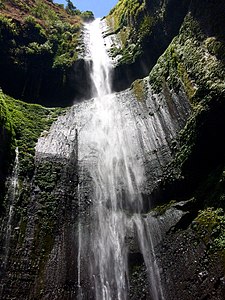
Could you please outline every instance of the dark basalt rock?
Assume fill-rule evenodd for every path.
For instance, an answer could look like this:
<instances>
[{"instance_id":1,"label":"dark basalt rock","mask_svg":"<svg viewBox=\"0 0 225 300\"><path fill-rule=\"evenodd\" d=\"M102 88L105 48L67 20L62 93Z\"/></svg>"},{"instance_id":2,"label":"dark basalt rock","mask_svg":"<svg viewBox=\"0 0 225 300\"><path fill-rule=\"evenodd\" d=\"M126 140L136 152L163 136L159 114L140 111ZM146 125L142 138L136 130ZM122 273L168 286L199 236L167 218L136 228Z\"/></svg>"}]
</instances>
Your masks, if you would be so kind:
<instances>
[{"instance_id":1,"label":"dark basalt rock","mask_svg":"<svg viewBox=\"0 0 225 300\"><path fill-rule=\"evenodd\" d=\"M185 0L181 1L177 0L169 0L171 1L166 1L164 9L165 13L163 20L159 21L152 27L152 31L147 35L141 43L141 49L140 54L135 57L133 62L126 63L122 63L116 66L113 76L112 81L113 91L120 91L125 89L129 87L133 81L139 78L143 78L147 76L152 68L156 63L158 58L162 55L172 40L178 33L189 8L190 0ZM148 13L154 15L159 8L163 5L162 2L158 1L157 2L147 1L147 5Z\"/></svg>"},{"instance_id":2,"label":"dark basalt rock","mask_svg":"<svg viewBox=\"0 0 225 300\"><path fill-rule=\"evenodd\" d=\"M48 62L42 61L32 61L30 65L26 68L2 61L0 65L2 71L0 75L0 85L5 93L17 99L20 99L30 103L38 103L48 107L54 107L58 106L65 107L71 105L75 101L79 101L90 98L92 94L91 87L90 68L90 64L82 59L79 59L74 63L72 67L68 68L64 71L59 69L52 69Z\"/></svg>"},{"instance_id":3,"label":"dark basalt rock","mask_svg":"<svg viewBox=\"0 0 225 300\"><path fill-rule=\"evenodd\" d=\"M191 300L209 299L216 300L224 300L225 290L225 281L222 257L218 256L220 255L209 254L204 243L199 238L189 227L187 230L181 232L171 233L167 236L157 249L157 260L162 270L161 277L165 292L165 298L168 300L178 299Z\"/></svg>"},{"instance_id":4,"label":"dark basalt rock","mask_svg":"<svg viewBox=\"0 0 225 300\"><path fill-rule=\"evenodd\" d=\"M190 225L197 215L199 210L207 204L204 197L208 194L215 196L210 203L217 205L215 193L224 165L225 142L221 137L225 130L224 111L224 98L222 94L210 93L206 88L201 90L201 100L209 96L211 98L204 111L196 117L186 130L188 134L185 142L194 141L194 145L184 164L173 166L157 179L157 160L159 155L165 159L167 151L163 148L151 154L156 160L146 161L147 186L143 194L145 204L144 212L150 228L152 218L161 225L160 230L161 235L155 243L155 251L161 277L165 299L170 300L178 299L187 300L223 300L225 292L224 259L218 252L210 252L208 247ZM75 141L74 150L68 159L52 155L37 155L35 172L33 178L20 178L22 188L19 192L14 211L9 256L6 269L3 262L5 252L4 243L8 217L5 213L1 218L0 269L1 282L0 287L0 299L46 299L73 300L79 295L78 278L78 221L84 222L87 230L81 241L88 247L89 231L91 196L91 180L86 169L78 170L77 161L77 146ZM10 94L28 101L32 100L50 106L55 105L66 106L77 100L89 98L91 94L90 62L79 60L65 72L57 70L49 70L47 66L34 64L27 69L9 65L7 61L1 63L0 81L4 90ZM113 81L113 90L120 90L128 87L134 79L145 76L179 30L184 17L188 10L189 1L168 1L165 22L156 26L151 36L143 45L143 54L132 64L116 66ZM130 287L129 294L130 299L150 299L148 288L148 279L143 257L137 243L135 233L129 232L127 238ZM191 14L196 18L207 36L216 35L223 37L222 20L223 2L209 1L192 2L190 8ZM182 88L177 92L164 86L161 95L169 109L171 115L183 126L186 122L185 107L183 113L179 115L175 103L179 100L184 105L188 98ZM5 146L0 151L0 179L3 183L6 176L4 171L10 143L10 137L3 125L0 134L0 144ZM95 299L90 284L90 279L86 273L89 257L85 257L81 270L82 286L88 299ZM196 196L192 201L172 204L165 211L161 210L150 213L149 198L152 202L151 207L170 201L172 199L181 200ZM174 141L170 140L169 146L174 157L179 150L179 145L173 146ZM79 199L79 181L83 184L83 199ZM151 118L161 112L152 112L146 105L146 111ZM213 178L211 185L205 185L210 174ZM201 184L204 188L200 195L198 189ZM213 172L219 168L219 175L215 176ZM158 182L155 189L150 186L154 182ZM171 77L167 74L164 79L170 81ZM220 187L224 192L224 181ZM220 206L225 204L221 197ZM182 167L176 174L176 168ZM11 203L7 203L7 212ZM4 184L0 187L1 193ZM175 218L172 212L179 217ZM157 104L161 101L157 98Z\"/></svg>"}]
</instances>

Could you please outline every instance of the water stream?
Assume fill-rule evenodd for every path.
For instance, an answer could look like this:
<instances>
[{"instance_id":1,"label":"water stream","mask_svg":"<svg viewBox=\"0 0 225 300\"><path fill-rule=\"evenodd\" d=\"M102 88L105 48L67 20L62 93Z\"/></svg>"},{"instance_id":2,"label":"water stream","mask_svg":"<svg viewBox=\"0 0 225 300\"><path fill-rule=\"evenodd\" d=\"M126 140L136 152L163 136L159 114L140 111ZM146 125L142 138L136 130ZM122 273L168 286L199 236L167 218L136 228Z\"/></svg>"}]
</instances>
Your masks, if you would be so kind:
<instances>
[{"instance_id":1,"label":"water stream","mask_svg":"<svg viewBox=\"0 0 225 300\"><path fill-rule=\"evenodd\" d=\"M12 223L14 212L14 207L17 193L18 185L18 180L19 160L19 153L18 146L15 151L15 158L13 170L9 188L8 193L9 203L9 207L8 218L6 228L5 247L4 267L6 270L7 265L10 247L10 243L12 231Z\"/></svg>"},{"instance_id":2,"label":"water stream","mask_svg":"<svg viewBox=\"0 0 225 300\"><path fill-rule=\"evenodd\" d=\"M85 26L90 38L87 51L93 63L91 76L94 84L95 97L94 102L94 113L86 126L81 130L79 141L79 153L89 157L92 161L86 166L94 182L93 187L93 206L91 212L92 219L90 248L90 272L96 299L107 300L113 299L124 300L128 298L129 281L128 258L128 248L126 242L127 229L136 224L143 254L146 259L150 280L154 285L160 285L159 273L154 272L157 268L149 265L149 251L153 252L152 244L148 243L150 239L150 233L145 234L141 224L142 218L131 218L130 214L140 214L143 206L140 188L144 180L143 154L140 150L140 141L137 130L130 130L130 125L127 121L116 95L112 93L110 83L110 75L112 71L112 65L104 45L100 20L96 20L92 23ZM155 286L151 290L152 300L163 299L162 289ZM80 159L81 166L84 160Z\"/></svg>"},{"instance_id":3,"label":"water stream","mask_svg":"<svg viewBox=\"0 0 225 300\"><path fill-rule=\"evenodd\" d=\"M178 96L167 91L166 95L154 93L147 79L143 80L143 100L139 102L132 89L125 90L119 93L113 93L111 86L111 75L113 71L113 63L106 50L110 44L109 37L104 38L102 33L107 29L106 23L97 19L92 23L85 25L86 60L90 65L93 86L92 90L93 98L76 104L69 109L66 115L60 117L54 122L48 135L42 136L39 140L36 147L36 157L41 159L51 157L70 161L76 147L78 161L76 165L79 179L78 194L78 217L75 231L77 243L76 269L77 279L77 299L116 300L124 300L129 299L132 286L132 276L128 261L132 250L128 240L132 233L132 238L137 244L136 251L144 258L138 263L146 269L149 291L146 299L157 300L165 299L160 279L160 271L158 267L154 247L161 233L155 218L146 217L143 213L148 211L151 207L150 198L151 192L158 187L164 168L172 159L170 143L183 127L190 113L190 105L187 100L181 101L182 93ZM142 195L147 195L148 199L147 208ZM57 244L51 254L53 261Z\"/></svg>"}]
</instances>

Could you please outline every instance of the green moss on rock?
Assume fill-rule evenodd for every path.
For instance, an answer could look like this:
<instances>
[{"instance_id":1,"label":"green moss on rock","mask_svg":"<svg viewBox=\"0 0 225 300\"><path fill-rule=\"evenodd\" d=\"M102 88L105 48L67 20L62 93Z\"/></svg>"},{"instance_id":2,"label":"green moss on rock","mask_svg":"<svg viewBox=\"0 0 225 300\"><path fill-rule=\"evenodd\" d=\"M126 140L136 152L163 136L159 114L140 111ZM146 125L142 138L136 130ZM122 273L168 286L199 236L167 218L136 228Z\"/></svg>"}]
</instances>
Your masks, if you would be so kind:
<instances>
[{"instance_id":1,"label":"green moss on rock","mask_svg":"<svg viewBox=\"0 0 225 300\"><path fill-rule=\"evenodd\" d=\"M206 127L209 132L208 136L212 136L213 132L211 132L208 124L213 117L212 112L222 109L225 97L225 87L224 82L225 74L225 70L223 61L208 51L208 45L212 39L207 37L203 32L198 22L189 14L185 19L178 36L174 38L172 42L166 51L159 59L157 63L150 73L149 78L153 90L157 93L164 93L164 83L166 82L169 89L174 93L179 94L180 91L184 91L192 106L193 112L184 128L179 134L178 141L179 146L176 150L175 159L172 164L172 169L180 168L185 171L185 177L191 164L190 160L194 152L200 151L199 141L203 144L203 137L204 133L201 132L201 128ZM218 126L223 126L223 122L220 121L218 116ZM193 172L194 165L191 172ZM190 174L187 176L194 176Z\"/></svg>"},{"instance_id":2,"label":"green moss on rock","mask_svg":"<svg viewBox=\"0 0 225 300\"><path fill-rule=\"evenodd\" d=\"M120 0L114 8L110 12L109 16L107 16L107 20L109 25L113 31L112 33L116 33L120 39L122 47L119 51L112 51L112 55L115 56L119 54L122 56L119 60L119 64L127 63L131 63L135 61L142 53L142 42L145 37L151 35L151 29L156 19L148 13L146 9L146 1L140 1Z\"/></svg>"},{"instance_id":3,"label":"green moss on rock","mask_svg":"<svg viewBox=\"0 0 225 300\"><path fill-rule=\"evenodd\" d=\"M25 176L32 174L34 166L33 162L34 156L35 145L39 136L41 135L41 132L48 129L52 123L63 110L59 108L52 109L48 108L45 108L40 105L34 104L29 104L12 98L0 92L0 100L3 105L1 112L0 119L4 120L4 128L6 128L10 135L12 140L11 141L10 147L15 148L15 146L18 146L20 155L20 174Z\"/></svg>"},{"instance_id":4,"label":"green moss on rock","mask_svg":"<svg viewBox=\"0 0 225 300\"><path fill-rule=\"evenodd\" d=\"M155 207L153 210L157 215L158 216L162 215L169 209L170 209L171 206L177 202L174 200L172 200L168 203L164 204L160 206Z\"/></svg>"},{"instance_id":5,"label":"green moss on rock","mask_svg":"<svg viewBox=\"0 0 225 300\"><path fill-rule=\"evenodd\" d=\"M210 207L206 209L201 211L200 211L197 217L193 222L192 226L194 230L196 230L200 238L204 241L207 246L209 251L221 251L225 253L225 217L224 210L221 208L215 209Z\"/></svg>"},{"instance_id":6,"label":"green moss on rock","mask_svg":"<svg viewBox=\"0 0 225 300\"><path fill-rule=\"evenodd\" d=\"M146 91L145 82L142 80L137 80L134 82L133 83L131 87L134 94L137 100L141 102L145 100L146 96Z\"/></svg>"},{"instance_id":7,"label":"green moss on rock","mask_svg":"<svg viewBox=\"0 0 225 300\"><path fill-rule=\"evenodd\" d=\"M70 102L76 92L70 85L72 67L83 54L82 38L82 34L83 21L81 12L71 15L67 13L64 9L47 0L30 1L28 6L24 1L6 1L6 7L0 11L0 65L3 75L0 75L0 85L4 92L12 96L29 102L33 101L48 106L57 106L60 100L63 106L63 93L67 94L67 100ZM89 18L91 14L89 11L83 18Z\"/></svg>"},{"instance_id":8,"label":"green moss on rock","mask_svg":"<svg viewBox=\"0 0 225 300\"><path fill-rule=\"evenodd\" d=\"M35 184L44 191L49 191L53 190L57 182L61 168L61 166L53 164L52 162L46 161L39 165L36 171L35 178Z\"/></svg>"},{"instance_id":9,"label":"green moss on rock","mask_svg":"<svg viewBox=\"0 0 225 300\"><path fill-rule=\"evenodd\" d=\"M215 55L218 59L225 60L225 45L224 41L221 41L219 40L215 37L210 37L206 39L205 43L208 50L210 54Z\"/></svg>"}]
</instances>

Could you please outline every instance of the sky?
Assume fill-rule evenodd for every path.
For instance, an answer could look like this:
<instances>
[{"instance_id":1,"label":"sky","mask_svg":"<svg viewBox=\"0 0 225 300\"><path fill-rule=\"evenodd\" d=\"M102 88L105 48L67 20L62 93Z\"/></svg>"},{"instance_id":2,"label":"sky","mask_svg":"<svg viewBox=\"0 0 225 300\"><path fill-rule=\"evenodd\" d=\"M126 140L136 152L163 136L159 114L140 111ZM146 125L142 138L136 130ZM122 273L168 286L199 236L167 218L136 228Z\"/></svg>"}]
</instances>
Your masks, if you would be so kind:
<instances>
[{"instance_id":1,"label":"sky","mask_svg":"<svg viewBox=\"0 0 225 300\"><path fill-rule=\"evenodd\" d=\"M84 11L89 10L93 12L96 18L106 16L109 12L115 5L118 1L119 0L72 0L73 3L79 10ZM67 2L64 0L54 0L55 3L58 3L66 5Z\"/></svg>"}]
</instances>

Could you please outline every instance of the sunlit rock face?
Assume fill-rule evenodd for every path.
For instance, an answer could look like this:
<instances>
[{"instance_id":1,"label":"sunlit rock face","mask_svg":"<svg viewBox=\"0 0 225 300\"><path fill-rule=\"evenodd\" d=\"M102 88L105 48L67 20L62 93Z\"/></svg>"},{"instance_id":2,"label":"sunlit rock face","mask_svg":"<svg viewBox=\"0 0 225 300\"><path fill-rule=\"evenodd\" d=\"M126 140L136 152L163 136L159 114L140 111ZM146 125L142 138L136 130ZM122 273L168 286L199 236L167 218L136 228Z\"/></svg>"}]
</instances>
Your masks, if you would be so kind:
<instances>
[{"instance_id":1,"label":"sunlit rock face","mask_svg":"<svg viewBox=\"0 0 225 300\"><path fill-rule=\"evenodd\" d=\"M122 46L117 34L110 34L106 20L95 22L84 27L85 54L71 70L68 91L62 90L59 82L63 83L63 73L58 74L60 79L49 81L48 74L44 75L48 84L47 88L50 93L55 85L54 96L60 91L64 105L82 100L87 100L73 105L53 124L49 132L43 132L36 146L34 170L21 178L20 171L24 165L17 150L12 175L8 180L8 192L5 199L5 212L1 213L0 241L0 299L43 299L50 300L97 299L200 300L204 299L223 300L225 291L223 246L224 212L218 208L215 228L207 225L200 230L196 220L198 210L224 202L224 141L221 137L225 127L223 115L224 108L223 21L224 3L220 1L206 1L192 2L189 13L183 22L190 1L169 0L160 17L160 24L156 22L149 42L144 43L145 54L133 63L117 66L119 57L112 59L109 54L112 45ZM132 81L147 74L180 28L180 33L160 58L147 79ZM171 170L175 165L170 163L174 157L180 172L179 183ZM160 1L145 1L150 9ZM175 202L180 198L186 200L193 196L189 201ZM20 81L13 82L21 88ZM202 221L216 220L211 217ZM195 186L202 184L197 192ZM169 188L165 183L169 177ZM2 137L6 137L3 129ZM212 189L214 183L217 189Z\"/></svg>"},{"instance_id":2,"label":"sunlit rock face","mask_svg":"<svg viewBox=\"0 0 225 300\"><path fill-rule=\"evenodd\" d=\"M137 263L142 264L146 274L146 285L145 294L154 299L164 299L163 290L160 281L160 275L154 256L154 243L160 233L159 227L152 225L154 221L144 219L141 214L147 212L151 206L151 192L156 189L161 180L164 167L172 160L172 154L170 148L178 133L184 125L190 113L190 105L182 91L177 95L172 93L168 90L165 95L154 94L147 79L135 84L132 88L119 93L112 93L111 78L113 70L113 63L106 52L102 35L104 24L98 21L86 26L87 52L87 57L92 63L91 77L94 83L92 91L96 98L75 105L56 121L47 135L40 138L36 147L36 154L37 160L50 157L65 160L75 157L78 174L77 196L76 203L78 210L76 233L74 237L77 242L75 259L77 267L76 272L78 297L94 297L98 299L128 299L132 289L129 283L129 270L128 265L129 257L137 256L144 257ZM136 240L136 249L133 253L130 245L126 241L128 236Z\"/></svg>"},{"instance_id":3,"label":"sunlit rock face","mask_svg":"<svg viewBox=\"0 0 225 300\"><path fill-rule=\"evenodd\" d=\"M162 179L164 167L173 159L172 145L191 112L191 108L184 91L174 92L169 90L165 83L165 93L158 94L154 93L147 79L135 82L132 87L122 92L114 93L112 87L113 61L106 52L111 42L109 38L104 39L102 33L105 29L105 21L96 21L85 26L86 52L86 64L90 69L91 88L89 92L93 95L91 99L75 104L54 122L49 132L43 132L36 146L34 175L32 179L26 178L15 199L15 214L10 219L11 232L5 240L2 270L5 275L2 285L2 299L7 299L8 295L21 299L28 297L43 299L124 299L139 297L140 289L135 290L135 268L140 269L145 279L142 296L156 300L166 299L154 250L163 233L182 218L183 212L171 213L166 221L160 222L153 216L146 217L153 204L152 192L156 190ZM12 274L23 274L14 281ZM23 285L23 289L13 289L14 285L18 287ZM6 266L4 257L8 257ZM10 245L10 251L5 250Z\"/></svg>"},{"instance_id":4,"label":"sunlit rock face","mask_svg":"<svg viewBox=\"0 0 225 300\"><path fill-rule=\"evenodd\" d=\"M158 94L154 93L147 79L135 82L132 87L122 92L114 93L112 87L113 61L107 53L113 38L103 38L106 22L97 20L93 23L85 25L86 64L90 70L91 89L87 92L94 96L91 99L75 104L54 122L49 132L43 132L36 146L34 175L32 179L25 178L14 199L14 210L12 216L9 205L9 217L2 220L7 228L10 222L10 230L3 241L1 270L4 275L1 288L1 299L13 298L22 299L36 298L41 299L121 299L137 298L140 294L147 299L166 299L154 250L164 233L183 216L183 212L171 211L163 221L157 220L156 216L147 215L153 203L152 194L160 184L165 166L174 158L170 147L185 124L191 110L190 105L182 89L176 94L165 85L165 93ZM142 289L136 289L135 268L139 269L139 279L146 278Z\"/></svg>"}]
</instances>

